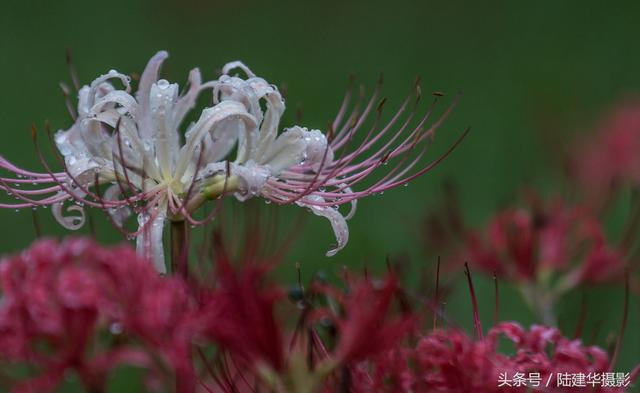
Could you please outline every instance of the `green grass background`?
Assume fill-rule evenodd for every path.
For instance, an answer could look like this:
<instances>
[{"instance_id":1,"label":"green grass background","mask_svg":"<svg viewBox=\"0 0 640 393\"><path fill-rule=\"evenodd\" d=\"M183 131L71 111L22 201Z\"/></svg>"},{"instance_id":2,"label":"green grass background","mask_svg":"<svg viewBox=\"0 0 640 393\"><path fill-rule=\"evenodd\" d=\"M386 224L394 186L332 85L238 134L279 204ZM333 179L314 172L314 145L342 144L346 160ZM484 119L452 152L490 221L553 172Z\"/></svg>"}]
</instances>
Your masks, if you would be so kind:
<instances>
[{"instance_id":1,"label":"green grass background","mask_svg":"<svg viewBox=\"0 0 640 393\"><path fill-rule=\"evenodd\" d=\"M437 250L424 251L420 231L421 219L437 205L443 179L453 179L458 186L461 208L471 224L480 224L515 195L522 184L532 184L545 192L563 188L553 155L567 138L589 132L594 121L616 101L640 92L640 54L638 50L640 3L631 1L610 2L588 1L547 2L391 1L184 1L57 1L3 1L0 5L0 75L3 91L0 97L0 154L22 166L39 169L30 138L30 124L50 120L55 130L70 126L58 82L68 80L64 57L66 47L71 49L83 83L112 68L127 73L140 72L151 55L164 48L172 55L164 67L164 76L184 84L188 70L198 65L210 79L228 61L240 59L270 82L288 85L288 112L283 125L293 124L296 105L302 104L305 126L323 128L335 115L350 73L358 75L358 81L372 88L379 72L385 75L384 95L390 98L389 108L399 104L417 74L423 77L423 91L463 92L462 102L438 134L431 158L444 151L468 124L473 132L445 163L408 186L363 200L356 216L350 223L351 242L336 258L323 257L334 237L326 220L310 216L280 271L285 282L294 280L294 262L301 262L305 276L320 269L336 274L344 264L357 270L365 265L382 272L386 255L408 254L414 266L432 268ZM617 331L622 312L622 291L617 288L587 289L589 301L588 323L603 322L596 342L605 346L607 333ZM34 240L31 213L0 210L0 253L16 252ZM639 303L633 298L624 349L617 370L627 371L640 360ZM472 319L468 293L460 279L446 309L452 319L469 328ZM511 288L504 286L502 317L529 324L535 321ZM493 304L492 283L478 276L480 308L486 324L490 323ZM572 330L581 294L573 292L559 307L563 319ZM69 234L55 225L47 211L39 214L47 235L63 236ZM117 233L102 221L98 236L105 242L118 241ZM295 217L296 208L284 208L282 218ZM612 226L626 214L623 206Z\"/></svg>"}]
</instances>

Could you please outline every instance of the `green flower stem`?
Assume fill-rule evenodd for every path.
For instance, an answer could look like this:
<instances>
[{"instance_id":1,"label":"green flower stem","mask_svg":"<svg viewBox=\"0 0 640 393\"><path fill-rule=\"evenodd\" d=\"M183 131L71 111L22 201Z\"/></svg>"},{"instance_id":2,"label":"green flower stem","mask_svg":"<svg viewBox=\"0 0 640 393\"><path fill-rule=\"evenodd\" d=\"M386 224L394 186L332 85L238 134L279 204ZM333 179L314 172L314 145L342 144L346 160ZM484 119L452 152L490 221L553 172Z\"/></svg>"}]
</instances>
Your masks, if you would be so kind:
<instances>
[{"instance_id":1,"label":"green flower stem","mask_svg":"<svg viewBox=\"0 0 640 393\"><path fill-rule=\"evenodd\" d=\"M173 274L177 274L185 278L188 276L188 250L189 252L188 241L187 226L185 220L171 220L171 228L170 232L171 240L171 266Z\"/></svg>"}]
</instances>

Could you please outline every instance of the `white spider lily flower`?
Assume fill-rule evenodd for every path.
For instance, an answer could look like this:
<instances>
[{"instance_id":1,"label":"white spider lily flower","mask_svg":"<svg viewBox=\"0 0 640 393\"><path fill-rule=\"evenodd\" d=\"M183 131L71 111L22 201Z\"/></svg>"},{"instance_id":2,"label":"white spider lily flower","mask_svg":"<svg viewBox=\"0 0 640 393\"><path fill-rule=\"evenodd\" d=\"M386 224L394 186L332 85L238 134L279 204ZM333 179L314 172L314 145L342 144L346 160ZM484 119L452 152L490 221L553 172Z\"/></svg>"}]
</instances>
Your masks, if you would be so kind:
<instances>
[{"instance_id":1,"label":"white spider lily flower","mask_svg":"<svg viewBox=\"0 0 640 393\"><path fill-rule=\"evenodd\" d=\"M226 64L219 79L203 83L198 68L190 71L188 88L180 95L178 85L159 78L160 67L169 54L161 51L151 58L140 78L136 94L131 94L130 77L113 70L79 89L77 114L72 111L74 125L55 134L55 144L64 160L64 172L53 172L39 153L46 172L39 173L21 169L0 156L0 167L15 174L17 178L0 177L0 187L18 199L17 203L2 203L0 207L21 208L51 205L55 217L65 228L78 229L84 222L83 204L103 209L120 230L136 238L138 252L151 259L160 272L166 272L162 240L165 220L184 220L195 226L209 221L195 219L193 214L205 201L217 199L228 191L241 201L258 196L278 204L295 203L330 221L338 243L326 255L332 256L347 244L349 233L346 221L353 216L359 198L404 184L432 168L447 154L412 171L425 152L427 143L454 105L429 127L425 127L434 105L421 116L415 116L417 104L409 111L410 95L386 124L379 128L378 124L384 101L377 106L377 115L368 133L353 146L354 137L376 105L380 85L361 111L359 101L351 114L345 117L351 98L350 89L327 133L298 126L279 132L280 120L285 109L284 101L277 88L254 74L241 61ZM199 95L204 89L213 93L212 106L205 108L183 134L180 129L185 117L193 108ZM362 186L372 172L395 158L397 163L369 184ZM123 230L124 221L133 213L137 213L138 229L132 232ZM70 200L76 202L66 210L73 215L63 215L63 204ZM338 210L342 204L350 204L351 210L345 216ZM420 89L415 85L415 105L420 101ZM247 78L230 74L235 69L240 69ZM392 137L387 140L381 138L395 127ZM229 157L235 147L235 158Z\"/></svg>"},{"instance_id":2,"label":"white spider lily flower","mask_svg":"<svg viewBox=\"0 0 640 393\"><path fill-rule=\"evenodd\" d=\"M160 273L166 271L163 252L162 236L165 219L182 219L188 192L194 185L194 173L184 174L184 167L192 167L202 155L209 160L221 160L228 153L213 141L218 135L237 134L246 128L256 128L256 120L240 102L229 101L204 109L196 123L191 126L185 145L181 145L181 134L179 128L184 118L193 107L200 92L216 85L215 81L203 85L198 68L189 73L189 87L184 94L179 95L178 86L158 77L160 66L169 55L163 51L153 56L141 76L136 94L131 94L129 77L114 70L97 78L89 85L78 89L77 117L71 128L55 133L55 144L64 159L64 172L35 173L17 168L3 158L0 159L0 166L19 175L18 179L2 178L2 187L18 198L20 202L1 206L19 208L33 206L50 205L57 220L68 229L78 229L84 222L83 204L104 209L117 224L121 225L133 209L138 212L139 230L128 234L137 238L138 251L152 259ZM31 182L45 187L38 189L21 189L14 185ZM63 216L63 203L71 199L77 202L66 210L76 215ZM99 193L95 186L109 184L105 192ZM41 200L32 199L32 195L45 195ZM113 82L121 84L123 88L116 88Z\"/></svg>"}]
</instances>

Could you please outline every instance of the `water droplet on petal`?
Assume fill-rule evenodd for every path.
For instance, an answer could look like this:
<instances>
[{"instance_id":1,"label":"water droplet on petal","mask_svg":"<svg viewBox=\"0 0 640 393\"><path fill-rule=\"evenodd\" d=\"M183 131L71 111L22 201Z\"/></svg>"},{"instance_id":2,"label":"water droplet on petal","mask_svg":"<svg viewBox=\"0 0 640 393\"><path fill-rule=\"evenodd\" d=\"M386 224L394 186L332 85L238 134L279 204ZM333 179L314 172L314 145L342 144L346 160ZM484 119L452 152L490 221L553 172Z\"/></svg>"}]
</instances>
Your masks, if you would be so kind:
<instances>
[{"instance_id":1,"label":"water droplet on petal","mask_svg":"<svg viewBox=\"0 0 640 393\"><path fill-rule=\"evenodd\" d=\"M116 322L115 322L110 325L109 330L112 334L117 335L122 333L123 329L122 325L120 323Z\"/></svg>"}]
</instances>

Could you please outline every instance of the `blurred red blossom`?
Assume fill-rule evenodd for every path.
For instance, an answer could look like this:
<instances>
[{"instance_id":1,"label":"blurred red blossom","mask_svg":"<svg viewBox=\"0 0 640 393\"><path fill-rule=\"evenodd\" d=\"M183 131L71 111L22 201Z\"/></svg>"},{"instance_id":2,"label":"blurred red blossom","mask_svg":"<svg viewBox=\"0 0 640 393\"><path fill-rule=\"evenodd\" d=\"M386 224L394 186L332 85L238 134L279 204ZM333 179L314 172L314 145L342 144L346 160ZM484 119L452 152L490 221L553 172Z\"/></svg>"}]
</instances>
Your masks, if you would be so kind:
<instances>
[{"instance_id":1,"label":"blurred red blossom","mask_svg":"<svg viewBox=\"0 0 640 393\"><path fill-rule=\"evenodd\" d=\"M0 264L0 287L2 294L0 305L0 360L13 364L28 364L36 370L34 377L14 386L14 391L37 392L53 391L69 370L74 370L89 390L102 386L109 372L122 363L152 369L153 361L148 352L139 347L121 346L104 346L97 340L98 328L108 331L115 337L127 329L149 332L158 326L140 326L140 321L147 323L163 314L155 310L167 310L166 298L151 297L150 287L163 286L157 293L167 293L167 287L175 284L173 280L161 279L148 262L141 260L128 247L104 248L87 239L76 238L60 243L53 240L41 240L18 255L6 258Z\"/></svg>"},{"instance_id":2,"label":"blurred red blossom","mask_svg":"<svg viewBox=\"0 0 640 393\"><path fill-rule=\"evenodd\" d=\"M247 261L236 270L232 265L228 254L221 249L217 252L216 263L217 286L211 290L203 289L201 313L198 320L203 334L248 363L250 368L256 369L265 366L280 372L284 367L284 338L280 326L275 318L274 311L275 302L283 297L283 292L277 286L264 286L263 280L268 266L254 261Z\"/></svg>"},{"instance_id":3,"label":"blurred red blossom","mask_svg":"<svg viewBox=\"0 0 640 393\"><path fill-rule=\"evenodd\" d=\"M402 393L439 392L443 393L466 392L488 393L508 391L515 392L541 391L548 392L568 392L575 388L559 386L556 377L562 373L601 374L609 371L609 357L603 350L597 347L583 345L581 340L565 338L558 329L539 325L526 329L514 322L504 322L492 327L484 339L473 339L462 331L455 329L435 330L419 339L415 346L391 349L387 354L368 364L362 363L354 374L354 392L387 392ZM612 387L594 386L593 392L624 392L626 387ZM513 354L503 353L500 348L502 338L513 347ZM517 373L528 379L519 386L508 381ZM629 382L637 377L637 370L629 374ZM531 382L529 375L539 382ZM545 386L550 377L553 382Z\"/></svg>"},{"instance_id":4,"label":"blurred red blossom","mask_svg":"<svg viewBox=\"0 0 640 393\"><path fill-rule=\"evenodd\" d=\"M587 208L577 205L572 205L560 198L543 200L531 194L526 206L520 207L511 207L498 212L483 229L469 232L466 243L469 261L489 273L518 282L531 282L548 280L551 275L561 274L563 278L558 284L561 290L569 289L581 284L593 284L622 279L626 260L623 251L609 243L598 220Z\"/></svg>"},{"instance_id":5,"label":"blurred red blossom","mask_svg":"<svg viewBox=\"0 0 640 393\"><path fill-rule=\"evenodd\" d=\"M385 282L378 286L368 280L361 280L351 287L348 295L343 298L344 317L336 321L338 331L340 339L335 350L335 356L340 362L349 363L358 361L384 352L396 346L411 328L414 322L412 317L407 313L398 317L393 317L391 313L392 303L398 290L396 279L392 277L388 277Z\"/></svg>"},{"instance_id":6,"label":"blurred red blossom","mask_svg":"<svg viewBox=\"0 0 640 393\"><path fill-rule=\"evenodd\" d=\"M592 202L601 203L605 201L613 187L623 184L640 185L640 124L640 98L625 100L613 108L600 122L595 130L595 134L590 135L580 142L573 155L571 166L574 173L587 192Z\"/></svg>"}]
</instances>

